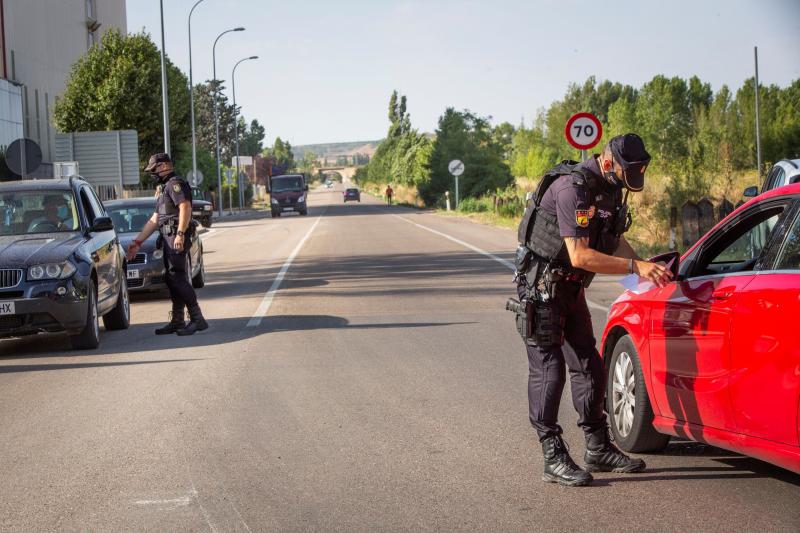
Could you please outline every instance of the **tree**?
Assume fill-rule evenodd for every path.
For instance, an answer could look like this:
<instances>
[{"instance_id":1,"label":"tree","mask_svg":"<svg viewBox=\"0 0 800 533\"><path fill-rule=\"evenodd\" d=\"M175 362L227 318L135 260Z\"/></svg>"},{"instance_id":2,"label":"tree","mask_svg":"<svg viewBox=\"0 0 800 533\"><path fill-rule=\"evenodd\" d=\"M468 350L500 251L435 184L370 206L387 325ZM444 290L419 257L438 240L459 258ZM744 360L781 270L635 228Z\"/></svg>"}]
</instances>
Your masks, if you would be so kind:
<instances>
[{"instance_id":1,"label":"tree","mask_svg":"<svg viewBox=\"0 0 800 533\"><path fill-rule=\"evenodd\" d=\"M160 52L147 33L141 33L124 35L114 28L103 34L101 45L95 45L73 65L64 93L55 106L54 117L56 128L62 132L101 131L123 129L134 129L138 132L140 161L144 164L152 153L162 152L164 148L161 87ZM166 58L168 85L170 129L173 159L178 160L185 156L190 137L188 81L184 74Z\"/></svg>"},{"instance_id":2,"label":"tree","mask_svg":"<svg viewBox=\"0 0 800 533\"><path fill-rule=\"evenodd\" d=\"M235 139L235 115L234 108L223 92L225 88L221 81L210 80L195 86L195 109L197 142L198 147L208 151L216 156L216 134L214 108L214 93L215 87L219 92L218 108L220 129L220 141L221 163L230 162L232 157Z\"/></svg>"},{"instance_id":3,"label":"tree","mask_svg":"<svg viewBox=\"0 0 800 533\"><path fill-rule=\"evenodd\" d=\"M467 110L459 112L449 107L440 118L430 159L430 180L420 186L420 193L427 204L431 205L438 201L445 191L450 190L454 193L453 179L448 170L449 161L460 158L465 164L465 173L459 178L461 198L477 197L500 188L504 188L514 182L508 167L503 160L502 147L492 140L492 130L488 118L478 116Z\"/></svg>"},{"instance_id":4,"label":"tree","mask_svg":"<svg viewBox=\"0 0 800 533\"><path fill-rule=\"evenodd\" d=\"M240 141L240 153L249 156L255 156L263 151L263 141L265 137L265 128L256 119L252 120L248 128L243 117L241 117L239 125L241 138Z\"/></svg>"}]
</instances>

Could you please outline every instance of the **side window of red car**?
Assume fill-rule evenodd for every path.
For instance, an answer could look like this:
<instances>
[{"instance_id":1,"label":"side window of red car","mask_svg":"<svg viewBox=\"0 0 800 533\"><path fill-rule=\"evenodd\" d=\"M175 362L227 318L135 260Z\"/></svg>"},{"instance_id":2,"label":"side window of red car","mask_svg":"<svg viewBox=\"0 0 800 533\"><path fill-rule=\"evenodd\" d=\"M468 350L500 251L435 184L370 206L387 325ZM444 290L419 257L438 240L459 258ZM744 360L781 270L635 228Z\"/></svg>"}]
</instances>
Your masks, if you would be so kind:
<instances>
[{"instance_id":1,"label":"side window of red car","mask_svg":"<svg viewBox=\"0 0 800 533\"><path fill-rule=\"evenodd\" d=\"M800 270L800 213L798 213L781 246L775 265L775 270Z\"/></svg>"},{"instance_id":2,"label":"side window of red car","mask_svg":"<svg viewBox=\"0 0 800 533\"><path fill-rule=\"evenodd\" d=\"M693 268L690 276L699 276L745 272L754 270L765 249L768 245L774 229L785 209L785 205L781 205L751 213L736 223L733 227L722 230L719 236L709 239L709 245L703 247Z\"/></svg>"}]
</instances>

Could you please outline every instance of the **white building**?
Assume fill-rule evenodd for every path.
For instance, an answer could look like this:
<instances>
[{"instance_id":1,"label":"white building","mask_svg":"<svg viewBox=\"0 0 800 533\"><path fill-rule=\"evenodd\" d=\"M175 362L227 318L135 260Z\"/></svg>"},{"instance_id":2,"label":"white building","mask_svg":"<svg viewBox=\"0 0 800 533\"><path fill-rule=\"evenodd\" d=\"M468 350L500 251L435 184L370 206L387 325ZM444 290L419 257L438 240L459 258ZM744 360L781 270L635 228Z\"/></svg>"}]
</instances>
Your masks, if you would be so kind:
<instances>
[{"instance_id":1,"label":"white building","mask_svg":"<svg viewBox=\"0 0 800 533\"><path fill-rule=\"evenodd\" d=\"M94 43L99 42L102 33L112 28L127 32L126 0L0 0L0 147L4 147L23 135L37 142L42 147L43 161L51 161L54 154L55 132L52 119L55 102L63 91L72 66Z\"/></svg>"}]
</instances>

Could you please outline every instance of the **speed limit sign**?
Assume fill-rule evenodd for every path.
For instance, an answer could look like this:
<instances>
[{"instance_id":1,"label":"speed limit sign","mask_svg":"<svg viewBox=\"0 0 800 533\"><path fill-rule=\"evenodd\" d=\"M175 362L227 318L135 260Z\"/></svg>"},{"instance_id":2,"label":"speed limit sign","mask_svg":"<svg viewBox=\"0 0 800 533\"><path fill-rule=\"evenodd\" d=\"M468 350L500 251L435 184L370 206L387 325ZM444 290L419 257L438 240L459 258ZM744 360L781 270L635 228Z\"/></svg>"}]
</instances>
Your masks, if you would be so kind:
<instances>
[{"instance_id":1,"label":"speed limit sign","mask_svg":"<svg viewBox=\"0 0 800 533\"><path fill-rule=\"evenodd\" d=\"M565 129L565 135L568 142L574 147L581 150L587 150L592 148L597 145L602 136L602 126L597 117L590 113L577 113L567 121Z\"/></svg>"}]
</instances>

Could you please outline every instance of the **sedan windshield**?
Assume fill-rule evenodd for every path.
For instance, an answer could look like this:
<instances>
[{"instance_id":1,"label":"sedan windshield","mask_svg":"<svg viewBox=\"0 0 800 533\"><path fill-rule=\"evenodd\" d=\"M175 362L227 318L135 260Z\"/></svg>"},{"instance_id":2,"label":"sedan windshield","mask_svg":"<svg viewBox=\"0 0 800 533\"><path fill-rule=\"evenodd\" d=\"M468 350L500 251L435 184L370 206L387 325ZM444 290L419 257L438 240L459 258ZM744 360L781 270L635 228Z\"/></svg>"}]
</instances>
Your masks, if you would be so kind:
<instances>
[{"instance_id":1,"label":"sedan windshield","mask_svg":"<svg viewBox=\"0 0 800 533\"><path fill-rule=\"evenodd\" d=\"M272 185L272 192L277 193L281 192L296 191L301 191L303 188L303 182L302 178L298 177L291 178L285 178L277 179L273 180Z\"/></svg>"},{"instance_id":2,"label":"sedan windshield","mask_svg":"<svg viewBox=\"0 0 800 533\"><path fill-rule=\"evenodd\" d=\"M74 197L71 191L16 191L0 195L0 235L19 235L45 233L77 231L80 227L78 214Z\"/></svg>"},{"instance_id":3,"label":"sedan windshield","mask_svg":"<svg viewBox=\"0 0 800 533\"><path fill-rule=\"evenodd\" d=\"M155 206L145 205L136 206L134 205L110 207L106 208L114 224L115 229L118 234L127 233L139 233L153 214Z\"/></svg>"}]
</instances>

